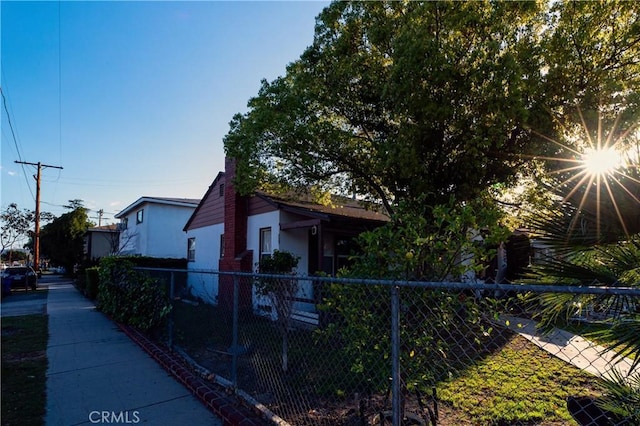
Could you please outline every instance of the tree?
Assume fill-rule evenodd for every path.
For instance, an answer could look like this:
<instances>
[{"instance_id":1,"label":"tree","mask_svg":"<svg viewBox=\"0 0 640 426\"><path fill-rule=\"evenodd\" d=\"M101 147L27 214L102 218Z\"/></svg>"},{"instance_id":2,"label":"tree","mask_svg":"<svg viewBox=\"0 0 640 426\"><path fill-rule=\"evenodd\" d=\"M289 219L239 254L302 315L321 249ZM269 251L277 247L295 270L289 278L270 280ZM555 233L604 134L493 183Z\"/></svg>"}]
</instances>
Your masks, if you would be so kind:
<instances>
[{"instance_id":1,"label":"tree","mask_svg":"<svg viewBox=\"0 0 640 426\"><path fill-rule=\"evenodd\" d=\"M73 200L77 202L71 204L73 210L60 216L53 221L42 228L40 240L43 256L48 257L53 264L63 266L69 271L73 270L74 266L82 261L84 254L84 241L83 236L87 229L95 225L88 218L87 208L82 207L81 200Z\"/></svg>"},{"instance_id":2,"label":"tree","mask_svg":"<svg viewBox=\"0 0 640 426\"><path fill-rule=\"evenodd\" d=\"M579 107L588 114L600 104L611 111L637 98L637 4L630 2L555 2L549 9L537 2L335 2L318 16L314 43L287 70L286 75L271 82L264 81L258 95L250 100L248 113L234 116L225 143L226 154L237 159L237 187L245 193L274 182L300 186L318 186L337 192L359 193L383 204L390 214L399 201L424 200L423 211L448 201L450 194L460 201L469 200L496 183L513 184L518 173L528 172L532 158L558 154L559 147L550 140L558 140L578 119Z\"/></svg>"},{"instance_id":3,"label":"tree","mask_svg":"<svg viewBox=\"0 0 640 426\"><path fill-rule=\"evenodd\" d=\"M19 209L16 203L11 203L2 212L0 218L2 222L0 240L2 247L2 251L13 246L17 242L24 239L29 236L35 219L35 215L34 211L26 209ZM54 215L48 212L40 212L40 220L49 222L54 219Z\"/></svg>"},{"instance_id":4,"label":"tree","mask_svg":"<svg viewBox=\"0 0 640 426\"><path fill-rule=\"evenodd\" d=\"M20 210L16 203L10 203L1 215L2 224L1 229L0 239L2 246L2 251L13 246L18 241L23 238L27 237L33 221L33 212L26 209Z\"/></svg>"}]
</instances>

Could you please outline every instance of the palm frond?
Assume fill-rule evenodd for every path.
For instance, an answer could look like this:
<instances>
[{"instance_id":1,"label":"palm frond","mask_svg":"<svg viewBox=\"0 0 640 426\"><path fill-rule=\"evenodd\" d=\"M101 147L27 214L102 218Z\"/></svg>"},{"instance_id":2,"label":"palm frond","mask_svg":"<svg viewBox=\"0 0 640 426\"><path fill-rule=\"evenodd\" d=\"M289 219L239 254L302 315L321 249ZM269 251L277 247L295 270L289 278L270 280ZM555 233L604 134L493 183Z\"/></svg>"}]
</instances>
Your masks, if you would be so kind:
<instances>
[{"instance_id":1,"label":"palm frond","mask_svg":"<svg viewBox=\"0 0 640 426\"><path fill-rule=\"evenodd\" d=\"M604 382L605 396L597 402L599 407L615 415L620 420L615 424L630 425L636 425L640 424L640 373L636 373L628 376L623 376L620 372L613 370L613 377Z\"/></svg>"},{"instance_id":2,"label":"palm frond","mask_svg":"<svg viewBox=\"0 0 640 426\"><path fill-rule=\"evenodd\" d=\"M634 358L630 369L633 370L640 364L640 315L633 318L627 318L614 322L610 328L597 331L587 334L586 337L590 337L599 340L610 342L607 349L614 352L613 359L619 359L623 357L629 357Z\"/></svg>"}]
</instances>

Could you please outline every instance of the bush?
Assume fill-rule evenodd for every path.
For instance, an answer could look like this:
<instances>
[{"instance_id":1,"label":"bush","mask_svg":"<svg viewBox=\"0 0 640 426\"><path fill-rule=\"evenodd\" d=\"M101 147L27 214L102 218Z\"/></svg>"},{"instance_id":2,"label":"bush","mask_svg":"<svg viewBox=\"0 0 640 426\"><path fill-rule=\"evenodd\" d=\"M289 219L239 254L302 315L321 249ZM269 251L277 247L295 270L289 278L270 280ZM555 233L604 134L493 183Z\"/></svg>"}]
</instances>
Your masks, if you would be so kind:
<instances>
[{"instance_id":1,"label":"bush","mask_svg":"<svg viewBox=\"0 0 640 426\"><path fill-rule=\"evenodd\" d=\"M171 310L171 303L165 288L156 281L133 269L135 265L127 258L109 257L102 259L99 272L98 309L110 316L116 321L130 325L146 331L159 327Z\"/></svg>"},{"instance_id":2,"label":"bush","mask_svg":"<svg viewBox=\"0 0 640 426\"><path fill-rule=\"evenodd\" d=\"M96 299L98 295L99 277L99 267L92 267L85 270L85 279L84 292L87 297L92 300Z\"/></svg>"}]
</instances>

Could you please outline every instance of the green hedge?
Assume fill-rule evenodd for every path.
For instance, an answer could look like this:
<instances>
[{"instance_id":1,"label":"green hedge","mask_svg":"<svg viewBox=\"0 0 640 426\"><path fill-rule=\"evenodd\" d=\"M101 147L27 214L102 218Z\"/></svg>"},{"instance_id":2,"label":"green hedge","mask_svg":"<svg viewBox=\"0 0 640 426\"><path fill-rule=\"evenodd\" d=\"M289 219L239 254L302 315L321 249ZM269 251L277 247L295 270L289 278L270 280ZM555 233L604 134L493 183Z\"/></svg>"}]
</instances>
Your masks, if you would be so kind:
<instances>
[{"instance_id":1,"label":"green hedge","mask_svg":"<svg viewBox=\"0 0 640 426\"><path fill-rule=\"evenodd\" d=\"M171 310L171 304L167 292L166 286L159 284L157 280L150 278L144 274L133 269L137 265L133 262L131 257L108 257L101 260L99 272L99 280L97 308L112 317L116 321L133 326L146 331L160 326Z\"/></svg>"},{"instance_id":2,"label":"green hedge","mask_svg":"<svg viewBox=\"0 0 640 426\"><path fill-rule=\"evenodd\" d=\"M99 279L99 267L92 267L85 269L85 281L83 290L85 294L89 299L94 300L98 297Z\"/></svg>"}]
</instances>

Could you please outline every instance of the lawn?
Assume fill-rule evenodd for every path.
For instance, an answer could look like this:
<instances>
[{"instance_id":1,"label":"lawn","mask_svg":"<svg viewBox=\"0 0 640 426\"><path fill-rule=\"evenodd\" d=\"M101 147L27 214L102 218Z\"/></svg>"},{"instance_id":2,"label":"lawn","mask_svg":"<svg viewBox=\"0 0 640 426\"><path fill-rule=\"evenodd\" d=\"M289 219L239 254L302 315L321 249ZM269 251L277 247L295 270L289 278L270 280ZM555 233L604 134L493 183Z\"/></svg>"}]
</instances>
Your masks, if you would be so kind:
<instances>
[{"instance_id":1,"label":"lawn","mask_svg":"<svg viewBox=\"0 0 640 426\"><path fill-rule=\"evenodd\" d=\"M505 329L499 348L476 359L465 367L454 369L456 375L437 384L440 416L440 425L515 425L519 424L576 425L566 407L566 397L571 396L600 395L602 391L596 378L550 355L535 345ZM280 336L274 323L263 319L241 319L239 342L248 350L239 359L238 386L261 401L286 420L295 423L314 424L335 421L341 424L358 411L357 392L363 389L360 375L354 375L340 351L317 341L310 332L299 330L289 335L289 371L284 375L280 368ZM207 305L192 306L178 303L175 312L175 342L186 349L199 363L211 371L224 377L230 378L230 356L224 354L230 343L229 321L226 315ZM382 393L371 398L377 407L388 406ZM430 395L430 389L422 389L422 395ZM410 411L419 408L413 400Z\"/></svg>"},{"instance_id":2,"label":"lawn","mask_svg":"<svg viewBox=\"0 0 640 426\"><path fill-rule=\"evenodd\" d=\"M555 425L566 424L576 425L566 408L566 397L571 396L600 395L601 391L596 378L554 357L523 338L515 335L501 349L464 371L457 378L438 384L438 396L445 406L451 408L449 414L455 421L447 424L485 424L490 425L535 424Z\"/></svg>"},{"instance_id":3,"label":"lawn","mask_svg":"<svg viewBox=\"0 0 640 426\"><path fill-rule=\"evenodd\" d=\"M1 408L2 425L44 425L43 417L46 409L46 377L47 365L46 350L48 338L48 320L46 315L26 315L28 316L7 317L2 319L2 344L1 391L2 395Z\"/></svg>"}]
</instances>

